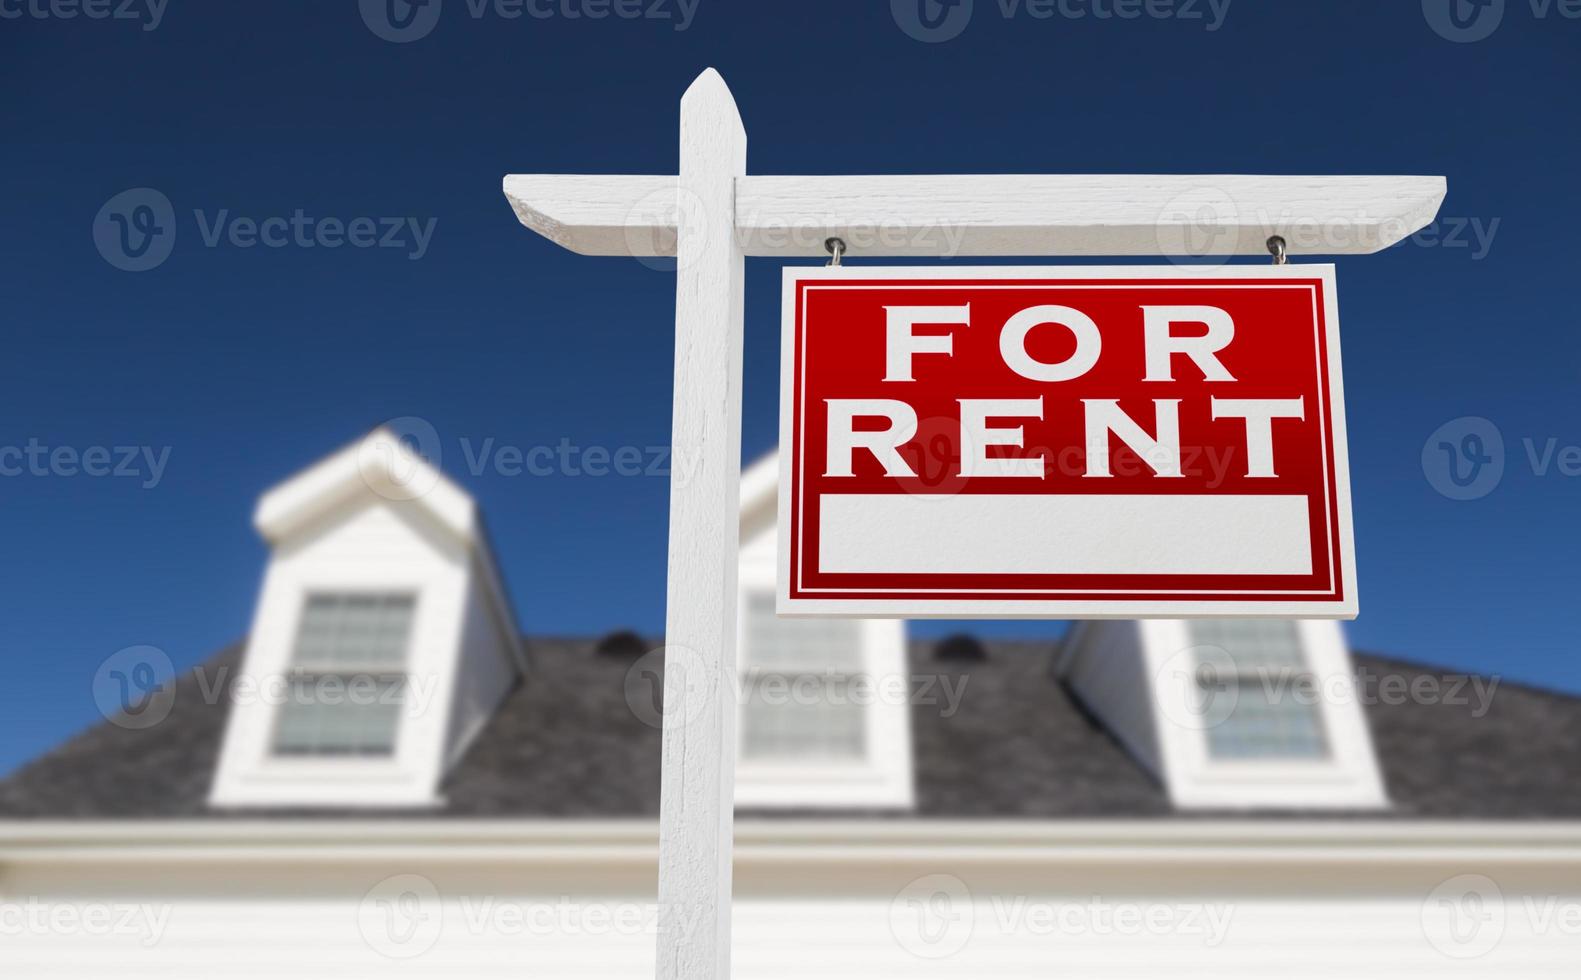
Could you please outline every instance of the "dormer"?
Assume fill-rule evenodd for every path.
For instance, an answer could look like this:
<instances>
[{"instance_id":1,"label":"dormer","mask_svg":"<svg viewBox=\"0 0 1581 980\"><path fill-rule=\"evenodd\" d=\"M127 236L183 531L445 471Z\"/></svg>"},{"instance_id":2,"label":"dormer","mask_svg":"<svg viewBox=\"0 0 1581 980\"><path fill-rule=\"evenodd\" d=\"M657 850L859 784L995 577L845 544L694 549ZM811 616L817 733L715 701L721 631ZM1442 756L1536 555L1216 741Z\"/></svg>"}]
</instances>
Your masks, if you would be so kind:
<instances>
[{"instance_id":1,"label":"dormer","mask_svg":"<svg viewBox=\"0 0 1581 980\"><path fill-rule=\"evenodd\" d=\"M242 664L231 688L232 708L210 800L214 807L426 807L438 805L441 780L525 670L520 634L473 500L388 429L380 429L262 495L254 523L271 550Z\"/></svg>"},{"instance_id":2,"label":"dormer","mask_svg":"<svg viewBox=\"0 0 1581 980\"><path fill-rule=\"evenodd\" d=\"M771 454L742 473L738 618L738 654L741 688L735 799L739 807L807 809L910 808L914 794L904 621L781 617L775 612L778 458Z\"/></svg>"},{"instance_id":3,"label":"dormer","mask_svg":"<svg viewBox=\"0 0 1581 980\"><path fill-rule=\"evenodd\" d=\"M1075 694L1127 750L1165 786L1179 809L1368 809L1388 806L1348 647L1338 622L1326 620L1205 619L1085 622L1073 627L1055 669Z\"/></svg>"}]
</instances>

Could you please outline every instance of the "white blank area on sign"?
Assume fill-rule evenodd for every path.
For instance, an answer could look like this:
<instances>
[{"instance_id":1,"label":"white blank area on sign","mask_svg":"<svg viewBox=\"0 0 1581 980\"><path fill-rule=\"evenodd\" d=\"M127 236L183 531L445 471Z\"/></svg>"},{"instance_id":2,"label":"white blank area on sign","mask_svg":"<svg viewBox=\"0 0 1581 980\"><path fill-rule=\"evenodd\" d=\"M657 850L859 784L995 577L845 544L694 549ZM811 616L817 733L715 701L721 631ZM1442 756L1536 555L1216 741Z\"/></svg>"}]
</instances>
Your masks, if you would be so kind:
<instances>
[{"instance_id":1,"label":"white blank area on sign","mask_svg":"<svg viewBox=\"0 0 1581 980\"><path fill-rule=\"evenodd\" d=\"M1313 571L1306 495L1133 495L962 494L951 496L892 494L826 494L821 497L819 571L829 573L992 574L1075 574L1304 575Z\"/></svg>"}]
</instances>

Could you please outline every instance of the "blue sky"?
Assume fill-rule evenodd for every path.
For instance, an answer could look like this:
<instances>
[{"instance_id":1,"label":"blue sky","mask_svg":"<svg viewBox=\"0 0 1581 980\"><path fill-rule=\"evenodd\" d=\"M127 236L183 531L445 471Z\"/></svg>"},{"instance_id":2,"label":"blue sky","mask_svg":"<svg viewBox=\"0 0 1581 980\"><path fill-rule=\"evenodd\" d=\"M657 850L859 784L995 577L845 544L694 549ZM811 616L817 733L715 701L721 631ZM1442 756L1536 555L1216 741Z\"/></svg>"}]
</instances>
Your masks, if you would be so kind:
<instances>
[{"instance_id":1,"label":"blue sky","mask_svg":"<svg viewBox=\"0 0 1581 980\"><path fill-rule=\"evenodd\" d=\"M674 172L678 95L708 65L723 72L747 122L750 170L763 173L1091 172L1446 174L1450 189L1439 228L1380 255L1338 260L1362 615L1349 631L1356 646L1581 692L1573 639L1581 578L1581 477L1566 474L1564 447L1581 444L1581 306L1576 290L1581 23L1541 0L1517 0L1451 21L1446 0L1282 2L1156 0L1125 20L1112 0L981 0L944 12L949 41L920 42L914 2L626 1L598 19L599 0L536 0L526 7L453 0L417 12L427 36L392 44L378 1L275 0L267 5L117 0L100 19L42 0L0 0L1 105L0 285L5 346L0 359L0 465L0 653L11 670L0 692L0 773L97 719L92 678L123 647L151 644L186 666L245 634L266 555L249 522L258 493L388 417L421 417L439 434L444 468L483 503L521 619L529 631L573 634L662 627L667 483L663 478L512 474L468 465L483 447L656 447L668 442L673 277L633 259L572 256L518 226L498 188L505 172ZM777 263L748 262L744 448L749 459L772 448L776 426ZM100 208L135 187L163 194L175 232L170 254L147 272L118 268ZM1424 445L1491 431L1503 442L1503 477L1476 499L1452 500ZM301 215L333 238L373 226L392 247L248 245L248 223ZM983 624L979 631L1056 636L1063 623Z\"/></svg>"}]
</instances>

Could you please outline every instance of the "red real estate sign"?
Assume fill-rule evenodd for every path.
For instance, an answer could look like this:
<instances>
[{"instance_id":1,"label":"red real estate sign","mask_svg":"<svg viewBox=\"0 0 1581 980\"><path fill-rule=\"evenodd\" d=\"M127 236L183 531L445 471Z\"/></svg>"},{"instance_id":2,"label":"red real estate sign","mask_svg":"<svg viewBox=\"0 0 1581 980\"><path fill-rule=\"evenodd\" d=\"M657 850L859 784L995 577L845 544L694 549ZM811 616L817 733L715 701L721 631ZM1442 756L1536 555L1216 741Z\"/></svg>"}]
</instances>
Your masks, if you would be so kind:
<instances>
[{"instance_id":1,"label":"red real estate sign","mask_svg":"<svg viewBox=\"0 0 1581 980\"><path fill-rule=\"evenodd\" d=\"M1303 265L1198 270L1131 268L787 268L783 305L779 610L786 614L1062 618L1181 616L1355 617L1357 606L1333 266Z\"/></svg>"}]
</instances>

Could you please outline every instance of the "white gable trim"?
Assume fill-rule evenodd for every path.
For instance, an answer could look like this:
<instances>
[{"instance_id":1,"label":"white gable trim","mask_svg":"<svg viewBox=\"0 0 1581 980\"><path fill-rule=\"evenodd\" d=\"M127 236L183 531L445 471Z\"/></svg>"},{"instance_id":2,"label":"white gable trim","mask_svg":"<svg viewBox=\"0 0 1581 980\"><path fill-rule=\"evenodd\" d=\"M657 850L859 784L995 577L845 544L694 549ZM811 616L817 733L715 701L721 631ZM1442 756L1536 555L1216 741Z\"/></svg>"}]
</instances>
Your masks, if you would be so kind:
<instances>
[{"instance_id":1,"label":"white gable trim","mask_svg":"<svg viewBox=\"0 0 1581 980\"><path fill-rule=\"evenodd\" d=\"M370 492L388 501L411 502L463 543L474 544L478 530L475 508L470 497L387 429L382 427L262 494L253 517L256 529L270 544L277 544L337 509Z\"/></svg>"}]
</instances>

